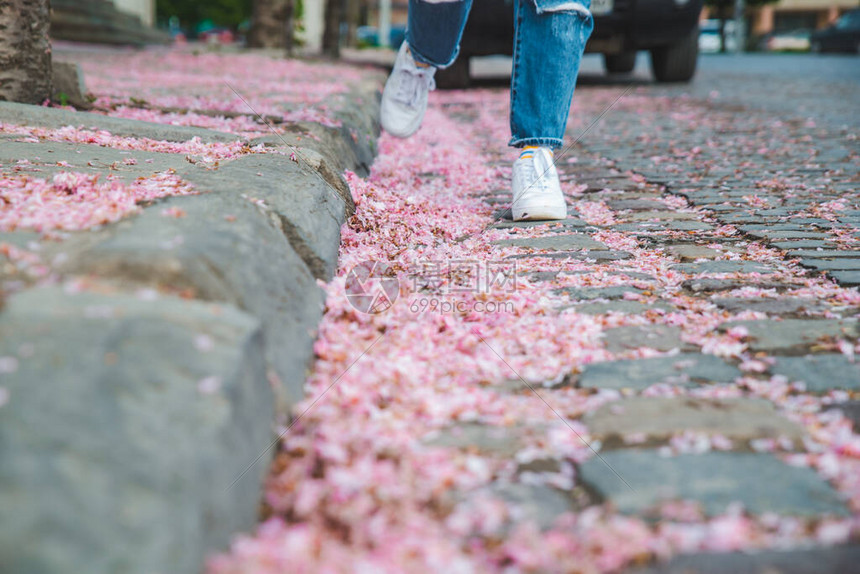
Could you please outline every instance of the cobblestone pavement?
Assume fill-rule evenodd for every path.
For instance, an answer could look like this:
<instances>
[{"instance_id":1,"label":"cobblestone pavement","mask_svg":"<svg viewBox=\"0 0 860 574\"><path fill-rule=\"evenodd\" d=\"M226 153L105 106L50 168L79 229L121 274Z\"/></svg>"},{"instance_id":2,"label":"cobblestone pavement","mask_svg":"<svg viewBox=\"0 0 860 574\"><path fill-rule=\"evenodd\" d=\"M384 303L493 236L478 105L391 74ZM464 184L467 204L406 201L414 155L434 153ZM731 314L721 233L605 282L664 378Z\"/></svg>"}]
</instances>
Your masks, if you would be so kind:
<instances>
[{"instance_id":1,"label":"cobblestone pavement","mask_svg":"<svg viewBox=\"0 0 860 574\"><path fill-rule=\"evenodd\" d=\"M858 321L858 151L855 130L683 91L619 84L583 87L577 94L569 136L580 141L558 159L571 210L567 221L517 224L507 218L511 153L505 149L507 96L501 89L435 95L423 130L410 141L381 140L379 157L369 180L351 180L358 210L345 229L338 278L328 286L328 303L301 419L286 432L269 481L266 525L212 562L212 572L275 572L280 561L337 571L344 559L376 571L592 572L644 568L650 572L841 571L855 559L860 507ZM380 314L359 313L346 300L358 262L381 261L400 282L399 299ZM775 549L747 560L741 551Z\"/></svg>"}]
</instances>

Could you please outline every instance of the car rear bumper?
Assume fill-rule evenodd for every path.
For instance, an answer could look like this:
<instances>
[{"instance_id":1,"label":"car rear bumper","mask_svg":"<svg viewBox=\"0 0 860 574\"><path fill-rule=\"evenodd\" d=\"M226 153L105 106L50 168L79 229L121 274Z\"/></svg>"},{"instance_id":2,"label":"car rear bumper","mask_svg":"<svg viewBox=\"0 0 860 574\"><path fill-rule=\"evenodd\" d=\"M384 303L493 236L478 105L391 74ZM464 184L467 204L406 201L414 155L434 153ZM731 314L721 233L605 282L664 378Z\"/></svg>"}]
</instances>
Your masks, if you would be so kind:
<instances>
[{"instance_id":1,"label":"car rear bumper","mask_svg":"<svg viewBox=\"0 0 860 574\"><path fill-rule=\"evenodd\" d=\"M697 25L702 9L703 0L689 0L680 3L675 0L615 0L612 12L608 14L595 16L595 28L586 50L592 52L617 53L625 51L642 50L675 43Z\"/></svg>"},{"instance_id":2,"label":"car rear bumper","mask_svg":"<svg viewBox=\"0 0 860 574\"><path fill-rule=\"evenodd\" d=\"M617 53L627 51L645 49L673 44L698 25L698 21L704 0L688 0L680 4L674 0L614 0L612 13L595 15L595 28L585 50L589 52ZM511 54L513 39L513 16L510 2L503 0L474 0L470 18L463 37L461 52L467 56L475 56L497 54Z\"/></svg>"}]
</instances>

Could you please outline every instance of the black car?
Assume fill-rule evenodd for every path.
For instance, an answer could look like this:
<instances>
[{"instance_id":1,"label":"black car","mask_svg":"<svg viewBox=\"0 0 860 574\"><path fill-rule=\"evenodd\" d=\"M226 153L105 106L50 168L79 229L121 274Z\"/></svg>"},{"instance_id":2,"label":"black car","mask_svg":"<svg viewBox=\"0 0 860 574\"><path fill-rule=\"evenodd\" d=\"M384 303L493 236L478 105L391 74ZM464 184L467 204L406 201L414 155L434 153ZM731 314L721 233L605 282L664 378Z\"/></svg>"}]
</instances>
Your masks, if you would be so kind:
<instances>
[{"instance_id":1,"label":"black car","mask_svg":"<svg viewBox=\"0 0 860 574\"><path fill-rule=\"evenodd\" d=\"M818 32L813 33L811 37L811 50L815 52L837 52L860 53L860 10L852 10L844 14L831 26Z\"/></svg>"},{"instance_id":2,"label":"black car","mask_svg":"<svg viewBox=\"0 0 860 574\"><path fill-rule=\"evenodd\" d=\"M652 72L658 82L687 82L694 76L698 55L698 22L704 0L593 0L591 10L595 20L595 27L585 51L603 53L606 70L610 73L628 73L634 69L637 50L648 50L651 55ZM437 73L437 84L444 88L461 88L469 85L469 57L512 53L513 37L513 0L474 0L461 45L461 55L452 67Z\"/></svg>"}]
</instances>

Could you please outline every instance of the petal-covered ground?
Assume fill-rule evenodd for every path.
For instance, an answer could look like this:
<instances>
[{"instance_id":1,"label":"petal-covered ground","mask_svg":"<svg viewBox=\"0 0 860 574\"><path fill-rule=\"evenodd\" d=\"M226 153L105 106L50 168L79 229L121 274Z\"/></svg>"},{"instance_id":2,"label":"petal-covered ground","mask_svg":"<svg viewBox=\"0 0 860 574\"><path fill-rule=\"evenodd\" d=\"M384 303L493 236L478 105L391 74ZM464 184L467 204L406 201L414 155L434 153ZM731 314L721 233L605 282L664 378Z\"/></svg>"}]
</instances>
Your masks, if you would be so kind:
<instances>
[{"instance_id":1,"label":"petal-covered ground","mask_svg":"<svg viewBox=\"0 0 860 574\"><path fill-rule=\"evenodd\" d=\"M834 545L860 536L860 438L846 413L857 404L858 290L800 266L822 269L849 286L858 243L857 139L849 132L711 104L700 99L611 86L579 90L571 117L570 142L622 95L598 128L558 159L572 216L560 225L515 225L504 219L510 176L506 89L435 94L423 129L409 141L382 137L371 177L348 177L358 210L344 228L339 273L331 283L306 396L283 435L266 487L263 524L208 564L210 573L341 572L603 572L679 553ZM67 142L139 152L171 153L208 167L243 154L266 152L237 140L270 132L257 113L274 123L308 119L332 124L324 98L346 92L363 74L351 67L274 59L255 54L219 54L184 51L70 51L70 58L82 63L99 113L158 122L212 128L238 135L235 143L168 143L67 127L53 130L0 125L0 136L26 142ZM165 195L195 192L168 171L132 182L91 176L58 164L48 171L21 161L0 167L0 230L81 230L114 221ZM713 509L713 493L693 483L690 498L654 496L648 511L628 511L629 493L651 493L649 477L625 470L633 452L657 475L674 464L736 454L759 457L787 479L773 483L774 500L745 499L740 478ZM36 254L3 242L0 252L38 277L49 272ZM669 356L668 376L629 365ZM827 504L814 507L811 493L790 499L795 485L813 488ZM384 296L369 315L363 289ZM713 361L703 374L690 366L704 357ZM700 409L701 417L672 418L689 408ZM662 408L662 417L641 415L645 408ZM614 369L610 378L598 376L600 365ZM607 420L624 430L606 432Z\"/></svg>"},{"instance_id":2,"label":"petal-covered ground","mask_svg":"<svg viewBox=\"0 0 860 574\"><path fill-rule=\"evenodd\" d=\"M333 63L292 60L255 53L224 54L191 48L109 49L60 43L54 48L56 58L81 64L95 112L117 117L174 125L200 127L236 134L236 142L203 142L197 137L181 143L115 135L105 131L87 130L74 125L53 129L0 123L0 137L28 143L59 142L93 145L117 150L144 151L185 155L189 162L211 167L248 153L267 153L263 145L251 147L239 139L283 133L283 123L311 121L332 127L340 124L328 108L330 96L349 93L368 74L360 68ZM51 176L41 176L39 167L23 159L8 165L0 164L0 231L28 229L42 232L54 230L80 230L115 221L138 210L139 203L170 195L193 193L192 189L167 170L128 185L110 173L99 177L70 170ZM132 154L126 162L137 162Z\"/></svg>"},{"instance_id":3,"label":"petal-covered ground","mask_svg":"<svg viewBox=\"0 0 860 574\"><path fill-rule=\"evenodd\" d=\"M744 321L773 320L778 331L779 312L720 306L709 292L690 287L690 280L724 281L731 300L800 300L808 303L784 316L807 321L855 317L859 292L810 273L762 242L753 241L680 198L584 149L559 157L564 189L574 213L563 224L515 225L503 220L513 154L507 149L507 92L501 91L435 94L423 128L408 141L384 137L370 178L349 178L358 211L344 228L338 276L329 285L326 312L315 348L317 360L294 421L282 430L282 442L266 486L266 518L256 533L237 539L230 553L210 560L210 573L345 572L603 572L679 553L838 544L860 534L860 438L840 410L828 407L854 398L854 391L836 388L807 392L804 383L770 371L782 348L763 351ZM787 469L811 466L823 490L835 488L836 512L800 513L752 510L733 502L714 512L691 500L655 500L648 513L619 513L626 490L645 489L644 478L618 473L604 457L640 446L657 447L655 456L680 461L684 456L735 451L776 458ZM695 427L658 436L649 429L606 438L588 428L598 411L621 414L634 397L680 398L704 405L765 404L801 438L714 431ZM622 380L618 388L583 387L589 364L677 355L677 376L636 390ZM728 381L693 384L682 365L690 353L715 357L738 370ZM850 368L860 347L850 327L805 346L806 351L846 357ZM582 91L574 107L572 126L581 130L618 94L609 89ZM355 274L376 261L376 293L388 293L380 314L356 310L356 288L374 290L370 276ZM672 99L635 95L622 104L640 114L685 114ZM601 500L579 470L592 463L605 466L607 480L624 483ZM754 207L777 199L765 181L741 200ZM821 218L847 207L827 201L814 209ZM852 248L856 227L836 234ZM686 150L672 162L694 161L699 152ZM395 301L387 287L395 275L400 288ZM741 133L737 142L751 145L756 137Z\"/></svg>"},{"instance_id":4,"label":"petal-covered ground","mask_svg":"<svg viewBox=\"0 0 860 574\"><path fill-rule=\"evenodd\" d=\"M330 126L339 123L329 116L324 100L329 96L348 92L353 85L365 77L360 68L321 61L286 60L279 54L264 55L259 53L222 53L202 50L198 47L158 48L143 50L74 50L66 56L81 64L89 90L96 96L93 106L113 116L178 125L192 125L234 133L252 134L266 132L268 128L253 116L259 114L280 121L316 121Z\"/></svg>"}]
</instances>

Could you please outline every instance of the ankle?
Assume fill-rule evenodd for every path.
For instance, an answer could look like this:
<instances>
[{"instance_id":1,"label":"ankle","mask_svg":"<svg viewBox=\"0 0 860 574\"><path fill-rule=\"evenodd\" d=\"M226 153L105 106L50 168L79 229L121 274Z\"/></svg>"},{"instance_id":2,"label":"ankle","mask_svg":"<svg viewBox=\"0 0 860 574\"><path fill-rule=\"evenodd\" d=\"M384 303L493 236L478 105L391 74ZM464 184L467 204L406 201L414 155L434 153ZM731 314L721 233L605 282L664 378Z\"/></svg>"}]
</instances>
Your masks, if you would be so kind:
<instances>
[{"instance_id":1,"label":"ankle","mask_svg":"<svg viewBox=\"0 0 860 574\"><path fill-rule=\"evenodd\" d=\"M434 67L429 64L422 62L415 58L414 52L412 51L410 46L407 45L406 50L412 59L416 67L423 69L431 68Z\"/></svg>"},{"instance_id":2,"label":"ankle","mask_svg":"<svg viewBox=\"0 0 860 574\"><path fill-rule=\"evenodd\" d=\"M551 148L543 146L531 145L527 145L522 148L519 157L520 159L532 157L537 150L542 148L548 151L553 158L554 156L554 152Z\"/></svg>"}]
</instances>

